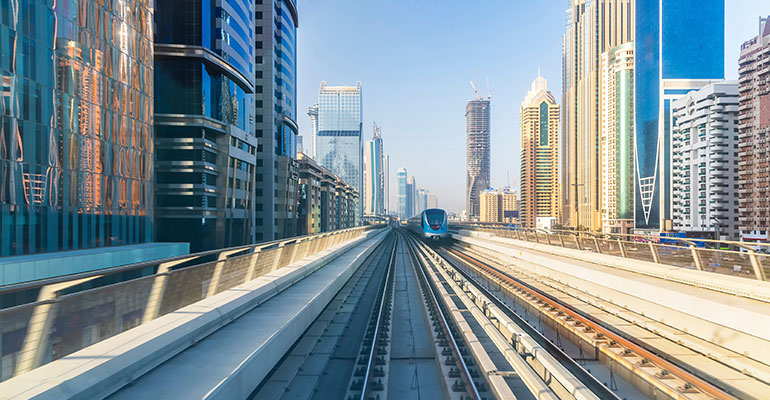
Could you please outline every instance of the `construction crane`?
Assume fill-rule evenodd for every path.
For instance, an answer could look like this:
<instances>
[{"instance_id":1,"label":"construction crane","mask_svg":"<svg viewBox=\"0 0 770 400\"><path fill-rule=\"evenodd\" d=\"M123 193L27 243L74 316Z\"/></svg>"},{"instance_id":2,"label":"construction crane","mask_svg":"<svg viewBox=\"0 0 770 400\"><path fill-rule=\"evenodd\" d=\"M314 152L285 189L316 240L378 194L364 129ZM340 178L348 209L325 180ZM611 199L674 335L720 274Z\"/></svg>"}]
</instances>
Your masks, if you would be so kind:
<instances>
[{"instance_id":1,"label":"construction crane","mask_svg":"<svg viewBox=\"0 0 770 400\"><path fill-rule=\"evenodd\" d=\"M483 98L479 95L477 87L473 81L471 79L470 84L472 87L474 92L474 96L475 100L482 100ZM489 87L489 83L488 78L486 79L488 90L488 97L487 95L488 100L491 99L491 93Z\"/></svg>"},{"instance_id":2,"label":"construction crane","mask_svg":"<svg viewBox=\"0 0 770 400\"><path fill-rule=\"evenodd\" d=\"M472 87L474 92L474 96L475 100L481 100L481 97L479 96L477 88L473 81L471 79L470 84Z\"/></svg>"}]
</instances>

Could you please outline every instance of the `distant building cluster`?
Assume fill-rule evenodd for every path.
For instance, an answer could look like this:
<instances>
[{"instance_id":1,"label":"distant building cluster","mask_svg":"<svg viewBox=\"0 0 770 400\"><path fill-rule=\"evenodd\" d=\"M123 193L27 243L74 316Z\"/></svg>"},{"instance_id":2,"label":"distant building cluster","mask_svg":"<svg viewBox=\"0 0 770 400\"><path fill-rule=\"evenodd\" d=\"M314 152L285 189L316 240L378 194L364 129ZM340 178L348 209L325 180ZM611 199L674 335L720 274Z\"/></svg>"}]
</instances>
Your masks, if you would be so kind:
<instances>
[{"instance_id":1,"label":"distant building cluster","mask_svg":"<svg viewBox=\"0 0 770 400\"><path fill-rule=\"evenodd\" d=\"M768 241L770 229L770 100L770 25L767 18L759 18L759 34L741 45L738 81L724 81L725 1L631 0L571 0L567 9L562 49L563 90L561 107L547 89L547 81L538 74L520 107L521 150L517 225L530 228L550 226L615 234L678 232L688 236L750 241ZM476 95L466 105L466 209L462 217L469 221L504 222L498 193L490 188L490 99ZM692 18L692 7L698 6L698 18Z\"/></svg>"},{"instance_id":2,"label":"distant building cluster","mask_svg":"<svg viewBox=\"0 0 770 400\"><path fill-rule=\"evenodd\" d=\"M437 195L432 193L427 189L417 187L416 181L413 175L408 175L406 168L400 168L397 172L397 185L398 189L397 196L398 207L396 216L402 219L406 219L421 213L424 209L439 208Z\"/></svg>"}]
</instances>

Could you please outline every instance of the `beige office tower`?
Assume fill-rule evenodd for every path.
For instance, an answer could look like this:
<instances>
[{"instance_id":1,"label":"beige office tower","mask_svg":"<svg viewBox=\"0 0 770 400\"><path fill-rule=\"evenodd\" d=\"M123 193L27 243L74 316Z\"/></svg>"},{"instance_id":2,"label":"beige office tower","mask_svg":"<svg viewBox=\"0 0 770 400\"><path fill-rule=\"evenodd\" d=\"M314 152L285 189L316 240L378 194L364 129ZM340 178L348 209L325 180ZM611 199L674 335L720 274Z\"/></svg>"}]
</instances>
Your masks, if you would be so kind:
<instances>
[{"instance_id":1,"label":"beige office tower","mask_svg":"<svg viewBox=\"0 0 770 400\"><path fill-rule=\"evenodd\" d=\"M479 218L479 222L500 222L500 199L497 191L493 189L485 189L479 196L479 209L480 207Z\"/></svg>"},{"instance_id":2,"label":"beige office tower","mask_svg":"<svg viewBox=\"0 0 770 400\"><path fill-rule=\"evenodd\" d=\"M566 12L566 29L563 39L563 93L562 144L561 215L560 224L574 227L579 225L595 231L602 229L601 162L601 131L602 123L600 113L602 100L600 95L601 57L603 53L634 39L634 0L572 0Z\"/></svg>"},{"instance_id":3,"label":"beige office tower","mask_svg":"<svg viewBox=\"0 0 770 400\"><path fill-rule=\"evenodd\" d=\"M514 224L518 223L518 211L519 209L516 192L509 187L505 187L499 192L500 198L500 214L501 222L508 224Z\"/></svg>"},{"instance_id":4,"label":"beige office tower","mask_svg":"<svg viewBox=\"0 0 770 400\"><path fill-rule=\"evenodd\" d=\"M539 73L521 105L520 112L521 140L521 199L519 220L524 227L535 228L537 217L559 217L560 202L559 197L560 190L559 171L559 122L560 108L551 92L547 91L547 82Z\"/></svg>"},{"instance_id":5,"label":"beige office tower","mask_svg":"<svg viewBox=\"0 0 770 400\"><path fill-rule=\"evenodd\" d=\"M628 42L601 54L601 107L600 114L602 123L601 136L601 168L602 232L607 233L615 233L630 234L634 227L634 81L634 42Z\"/></svg>"}]
</instances>

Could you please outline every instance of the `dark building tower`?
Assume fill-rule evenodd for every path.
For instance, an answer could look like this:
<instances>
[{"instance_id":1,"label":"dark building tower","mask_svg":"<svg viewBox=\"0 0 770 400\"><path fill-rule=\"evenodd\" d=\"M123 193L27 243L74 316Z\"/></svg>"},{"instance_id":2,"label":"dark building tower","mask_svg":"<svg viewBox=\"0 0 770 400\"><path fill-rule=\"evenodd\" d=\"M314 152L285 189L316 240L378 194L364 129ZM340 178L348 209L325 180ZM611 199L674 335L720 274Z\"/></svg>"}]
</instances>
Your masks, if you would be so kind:
<instances>
[{"instance_id":1,"label":"dark building tower","mask_svg":"<svg viewBox=\"0 0 770 400\"><path fill-rule=\"evenodd\" d=\"M759 19L759 34L742 45L739 60L739 182L739 219L742 241L766 241L770 235L770 182L768 182L768 170L770 166L770 17Z\"/></svg>"},{"instance_id":2,"label":"dark building tower","mask_svg":"<svg viewBox=\"0 0 770 400\"><path fill-rule=\"evenodd\" d=\"M467 178L466 183L466 209L470 219L478 218L480 209L480 195L482 191L490 186L490 99L484 100L477 96L475 100L469 101L466 106L467 135L466 140Z\"/></svg>"},{"instance_id":3,"label":"dark building tower","mask_svg":"<svg viewBox=\"0 0 770 400\"><path fill-rule=\"evenodd\" d=\"M157 234L159 240L189 242L193 252L254 242L255 228L254 205L257 151L257 139L253 131L255 78L254 2L243 0L216 2L201 0L159 0L156 5L155 60L156 97L155 101L156 201Z\"/></svg>"},{"instance_id":4,"label":"dark building tower","mask_svg":"<svg viewBox=\"0 0 770 400\"><path fill-rule=\"evenodd\" d=\"M298 181L297 140L298 136L296 94L297 59L296 40L298 17L295 0L266 0L257 2L255 11L256 19L256 66L256 107L254 128L259 142L258 151L255 212L257 229L256 240L261 241L293 236L297 235L297 187Z\"/></svg>"},{"instance_id":5,"label":"dark building tower","mask_svg":"<svg viewBox=\"0 0 770 400\"><path fill-rule=\"evenodd\" d=\"M153 88L152 1L129 0L119 9L75 1L15 0L0 2L0 172L0 256L27 256L38 253L146 243L153 240L152 197L153 147ZM55 272L44 268L12 272L7 268L0 285L63 274L95 268L96 261L88 259L86 266L74 261ZM20 257L15 263L26 263Z\"/></svg>"}]
</instances>

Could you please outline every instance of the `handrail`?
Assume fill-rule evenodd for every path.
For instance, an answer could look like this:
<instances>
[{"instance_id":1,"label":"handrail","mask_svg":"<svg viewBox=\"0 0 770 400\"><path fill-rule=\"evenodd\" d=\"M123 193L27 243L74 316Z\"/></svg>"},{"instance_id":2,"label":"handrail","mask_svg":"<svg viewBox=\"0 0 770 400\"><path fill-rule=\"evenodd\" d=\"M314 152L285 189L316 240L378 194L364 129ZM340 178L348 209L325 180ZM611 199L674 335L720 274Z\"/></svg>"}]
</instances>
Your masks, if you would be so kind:
<instances>
[{"instance_id":1,"label":"handrail","mask_svg":"<svg viewBox=\"0 0 770 400\"><path fill-rule=\"evenodd\" d=\"M637 239L644 239L655 242L662 240L667 240L681 242L687 245L698 243L709 243L730 245L749 250L750 247L760 247L770 252L770 243L751 242L709 239L705 238L684 238L643 234L603 233L584 231L557 229L551 229L547 231L540 229L516 227L515 230L531 232L560 234L595 237L599 239L607 239L616 240L619 238L626 238L630 242L641 242ZM497 223L489 223L470 222L466 223L454 223L449 225L456 227L461 227L495 229L504 229L511 230L511 226L507 224Z\"/></svg>"},{"instance_id":2,"label":"handrail","mask_svg":"<svg viewBox=\"0 0 770 400\"><path fill-rule=\"evenodd\" d=\"M300 236L271 241L203 251L196 253L188 254L113 267L31 281L1 286L0 287L0 295L6 294L18 291L34 289L41 287L70 281L109 275L155 266L166 263L179 261L184 262L191 261L198 258L229 252L233 255L240 252L250 250L254 251L296 242L302 241L309 238L331 234L336 234L356 230L369 229L378 225L367 225L362 226Z\"/></svg>"}]
</instances>

